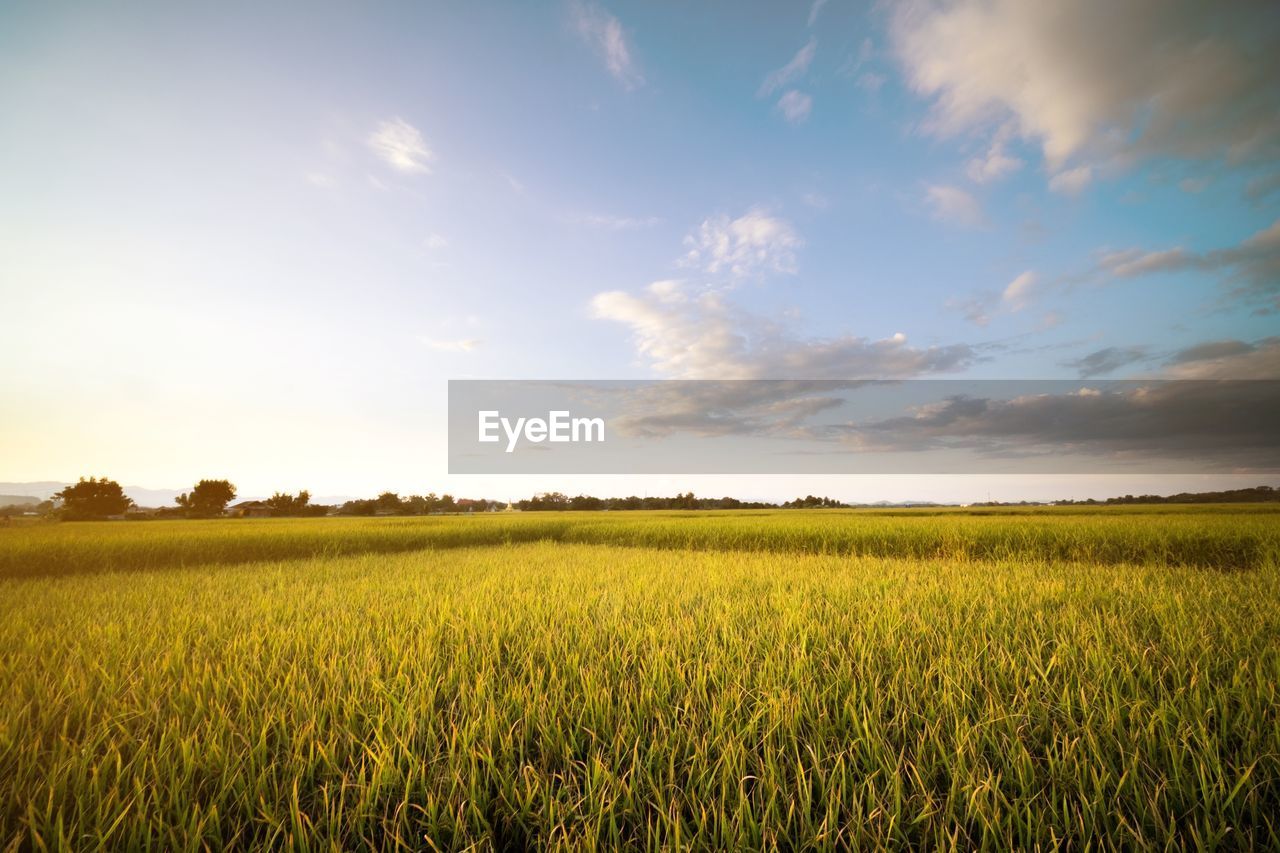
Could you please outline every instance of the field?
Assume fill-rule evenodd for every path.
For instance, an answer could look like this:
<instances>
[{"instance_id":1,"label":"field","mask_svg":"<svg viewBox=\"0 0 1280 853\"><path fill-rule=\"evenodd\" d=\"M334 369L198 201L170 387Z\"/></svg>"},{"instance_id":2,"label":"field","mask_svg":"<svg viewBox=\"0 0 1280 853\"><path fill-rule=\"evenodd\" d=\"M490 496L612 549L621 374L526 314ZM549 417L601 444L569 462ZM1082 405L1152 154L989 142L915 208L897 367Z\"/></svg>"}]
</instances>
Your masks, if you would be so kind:
<instances>
[{"instance_id":1,"label":"field","mask_svg":"<svg viewBox=\"0 0 1280 853\"><path fill-rule=\"evenodd\" d=\"M1280 847L1280 512L1269 506L1095 510L534 514L460 517L54 524L0 528L0 849L591 849Z\"/></svg>"}]
</instances>

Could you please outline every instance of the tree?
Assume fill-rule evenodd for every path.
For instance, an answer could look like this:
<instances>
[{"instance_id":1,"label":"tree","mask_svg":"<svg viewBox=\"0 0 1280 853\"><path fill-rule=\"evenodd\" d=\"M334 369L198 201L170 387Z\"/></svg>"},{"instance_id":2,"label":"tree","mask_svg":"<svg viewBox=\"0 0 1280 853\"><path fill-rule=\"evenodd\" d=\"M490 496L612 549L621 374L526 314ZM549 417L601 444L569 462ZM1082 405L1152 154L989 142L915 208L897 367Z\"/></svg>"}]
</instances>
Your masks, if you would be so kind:
<instances>
[{"instance_id":1,"label":"tree","mask_svg":"<svg viewBox=\"0 0 1280 853\"><path fill-rule=\"evenodd\" d=\"M189 517L212 517L224 513L227 504L236 498L236 487L226 480L205 480L199 481L191 492L180 495L177 499L178 505L185 510Z\"/></svg>"},{"instance_id":2,"label":"tree","mask_svg":"<svg viewBox=\"0 0 1280 853\"><path fill-rule=\"evenodd\" d=\"M308 491L302 490L295 496L285 493L277 492L270 498L265 501L271 508L273 516L296 516L313 514L310 504L310 495Z\"/></svg>"},{"instance_id":3,"label":"tree","mask_svg":"<svg viewBox=\"0 0 1280 853\"><path fill-rule=\"evenodd\" d=\"M86 479L82 477L77 484L66 487L53 496L63 501L62 516L69 520L86 520L122 514L135 503L124 494L122 488L117 482L104 478L99 479L92 477Z\"/></svg>"},{"instance_id":4,"label":"tree","mask_svg":"<svg viewBox=\"0 0 1280 853\"><path fill-rule=\"evenodd\" d=\"M604 501L597 497L580 494L570 499L570 509L584 511L597 511L603 509Z\"/></svg>"},{"instance_id":5,"label":"tree","mask_svg":"<svg viewBox=\"0 0 1280 853\"><path fill-rule=\"evenodd\" d=\"M347 515L364 516L370 516L374 515L377 508L377 503L373 500L355 500L345 502L340 509L341 514Z\"/></svg>"}]
</instances>

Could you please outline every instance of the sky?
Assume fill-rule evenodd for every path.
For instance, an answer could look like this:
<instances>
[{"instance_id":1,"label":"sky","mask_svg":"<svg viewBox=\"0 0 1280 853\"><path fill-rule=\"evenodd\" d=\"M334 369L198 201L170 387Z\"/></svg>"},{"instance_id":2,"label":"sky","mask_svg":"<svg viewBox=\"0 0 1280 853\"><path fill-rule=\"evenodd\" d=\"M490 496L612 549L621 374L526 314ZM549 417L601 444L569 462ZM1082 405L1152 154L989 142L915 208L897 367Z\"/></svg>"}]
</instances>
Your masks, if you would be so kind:
<instances>
[{"instance_id":1,"label":"sky","mask_svg":"<svg viewBox=\"0 0 1280 853\"><path fill-rule=\"evenodd\" d=\"M850 499L1014 500L1254 485L1258 477L734 477L448 476L446 392L448 379L989 379L1280 378L1280 9L1271 3L964 0L873 4L834 0L799 3L53 3L16 1L0 9L0 481L69 480L92 473L151 488L185 488L202 477L229 477L245 496L282 490L357 496L390 491L513 498L549 489L613 494L685 491L778 500L809 492Z\"/></svg>"}]
</instances>

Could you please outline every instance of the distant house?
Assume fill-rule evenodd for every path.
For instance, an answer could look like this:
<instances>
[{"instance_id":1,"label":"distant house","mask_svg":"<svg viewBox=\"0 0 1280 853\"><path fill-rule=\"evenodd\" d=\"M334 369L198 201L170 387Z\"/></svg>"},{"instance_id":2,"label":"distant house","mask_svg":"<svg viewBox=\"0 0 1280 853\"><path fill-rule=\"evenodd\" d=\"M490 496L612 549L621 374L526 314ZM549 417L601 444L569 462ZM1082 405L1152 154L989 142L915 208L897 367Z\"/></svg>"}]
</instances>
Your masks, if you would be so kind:
<instances>
[{"instance_id":1,"label":"distant house","mask_svg":"<svg viewBox=\"0 0 1280 853\"><path fill-rule=\"evenodd\" d=\"M271 517L272 509L267 503L260 501L245 501L227 508L225 512L226 517L245 518Z\"/></svg>"}]
</instances>

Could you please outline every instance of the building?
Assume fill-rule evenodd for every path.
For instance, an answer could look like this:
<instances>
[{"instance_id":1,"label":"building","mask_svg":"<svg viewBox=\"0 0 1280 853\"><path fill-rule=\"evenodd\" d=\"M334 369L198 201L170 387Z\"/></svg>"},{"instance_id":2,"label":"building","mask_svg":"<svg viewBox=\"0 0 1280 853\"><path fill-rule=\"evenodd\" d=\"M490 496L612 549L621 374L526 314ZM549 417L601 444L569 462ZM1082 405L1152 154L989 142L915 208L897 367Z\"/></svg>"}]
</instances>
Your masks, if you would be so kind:
<instances>
[{"instance_id":1,"label":"building","mask_svg":"<svg viewBox=\"0 0 1280 853\"><path fill-rule=\"evenodd\" d=\"M226 517L246 518L270 517L273 509L266 503L262 501L245 501L227 508L225 512Z\"/></svg>"}]
</instances>

